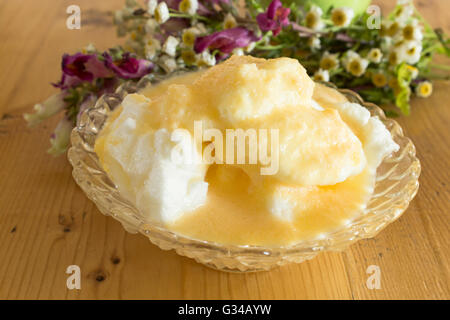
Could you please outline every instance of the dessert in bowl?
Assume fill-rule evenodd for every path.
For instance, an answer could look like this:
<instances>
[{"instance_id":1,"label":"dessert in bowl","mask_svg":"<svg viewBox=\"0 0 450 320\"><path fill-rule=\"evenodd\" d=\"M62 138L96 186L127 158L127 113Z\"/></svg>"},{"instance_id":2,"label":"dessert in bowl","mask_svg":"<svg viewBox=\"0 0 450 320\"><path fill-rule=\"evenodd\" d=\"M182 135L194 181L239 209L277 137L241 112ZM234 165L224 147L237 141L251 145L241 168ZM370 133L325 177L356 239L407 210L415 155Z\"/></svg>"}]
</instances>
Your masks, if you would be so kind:
<instances>
[{"instance_id":1,"label":"dessert in bowl","mask_svg":"<svg viewBox=\"0 0 450 320\"><path fill-rule=\"evenodd\" d=\"M285 58L268 60L242 56L236 56L210 69L171 76L166 79L146 78L136 85L129 83L119 88L116 94L103 96L94 107L84 112L80 124L73 132L69 158L73 165L75 179L103 213L114 216L131 232L142 232L154 243L164 249L174 249L181 254L218 269L232 271L249 271L264 270L289 262L300 262L313 257L322 250L340 250L359 239L372 236L401 214L417 191L420 168L412 142L404 137L396 121L385 119L379 107L364 103L356 94L314 83L296 60Z\"/></svg>"}]
</instances>

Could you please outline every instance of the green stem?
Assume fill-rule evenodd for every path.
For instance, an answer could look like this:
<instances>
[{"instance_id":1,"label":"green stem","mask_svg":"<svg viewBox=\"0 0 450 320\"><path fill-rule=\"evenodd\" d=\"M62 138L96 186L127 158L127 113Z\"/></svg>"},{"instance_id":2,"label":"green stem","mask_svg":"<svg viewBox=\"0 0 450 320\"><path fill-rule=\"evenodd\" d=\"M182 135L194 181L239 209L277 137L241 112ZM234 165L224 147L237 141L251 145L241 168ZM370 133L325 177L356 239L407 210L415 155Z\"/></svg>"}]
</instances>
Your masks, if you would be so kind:
<instances>
[{"instance_id":1,"label":"green stem","mask_svg":"<svg viewBox=\"0 0 450 320\"><path fill-rule=\"evenodd\" d=\"M290 46L288 45L277 45L275 46L268 45L264 46L256 46L255 50L256 49L261 50L277 50L282 49Z\"/></svg>"},{"instance_id":2,"label":"green stem","mask_svg":"<svg viewBox=\"0 0 450 320\"><path fill-rule=\"evenodd\" d=\"M203 16L197 15L192 15L176 12L171 11L169 14L170 14L170 17L181 18L185 18L192 19L194 18L201 21L209 22L209 23L213 22L212 20L207 18Z\"/></svg>"},{"instance_id":3,"label":"green stem","mask_svg":"<svg viewBox=\"0 0 450 320\"><path fill-rule=\"evenodd\" d=\"M441 46L441 43L437 43L424 50L422 52L421 56L425 56L427 53L435 51L437 48Z\"/></svg>"}]
</instances>

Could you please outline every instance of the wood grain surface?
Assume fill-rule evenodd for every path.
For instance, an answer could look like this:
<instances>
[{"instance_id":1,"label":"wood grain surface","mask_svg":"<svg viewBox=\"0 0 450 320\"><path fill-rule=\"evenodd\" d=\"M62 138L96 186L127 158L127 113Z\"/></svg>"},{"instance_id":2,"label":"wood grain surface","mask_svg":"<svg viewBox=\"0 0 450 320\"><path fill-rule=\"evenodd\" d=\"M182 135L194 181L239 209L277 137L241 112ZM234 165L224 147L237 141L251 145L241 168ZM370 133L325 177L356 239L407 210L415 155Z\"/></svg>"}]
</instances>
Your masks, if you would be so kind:
<instances>
[{"instance_id":1,"label":"wood grain surface","mask_svg":"<svg viewBox=\"0 0 450 320\"><path fill-rule=\"evenodd\" d=\"M402 217L374 238L360 241L342 253L322 253L314 260L253 274L228 274L209 269L171 251L162 251L141 235L132 235L125 232L119 223L100 214L92 202L87 199L71 178L71 167L65 157L53 158L46 153L48 139L57 118L32 130L26 127L21 114L56 91L48 84L60 78L60 57L65 52L72 52L92 41L102 49L117 43L109 12L121 7L123 0L0 0L0 270L0 298L9 299L290 299L450 299L449 278L450 151L449 144L450 122L450 82L436 82L434 95L428 99L415 99L412 103L412 116L398 119L407 135L414 141L422 165L421 186L418 194ZM415 3L432 25L450 31L450 0L420 0ZM79 4L82 10L82 30L68 30L65 25L66 9L69 4ZM67 290L65 269L72 264L80 265L82 274L81 290ZM368 265L378 265L381 271L381 290L369 290L366 285ZM376 1L385 10L393 7L394 1Z\"/></svg>"}]
</instances>

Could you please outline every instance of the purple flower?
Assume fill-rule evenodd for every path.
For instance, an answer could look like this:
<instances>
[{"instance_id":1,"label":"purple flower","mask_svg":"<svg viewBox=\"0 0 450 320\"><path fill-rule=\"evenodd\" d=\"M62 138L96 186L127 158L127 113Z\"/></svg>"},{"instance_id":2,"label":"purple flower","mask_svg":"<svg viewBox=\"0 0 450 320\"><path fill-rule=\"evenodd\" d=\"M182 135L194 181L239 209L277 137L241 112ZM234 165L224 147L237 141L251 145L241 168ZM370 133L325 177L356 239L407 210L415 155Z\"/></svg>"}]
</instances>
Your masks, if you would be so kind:
<instances>
[{"instance_id":1,"label":"purple flower","mask_svg":"<svg viewBox=\"0 0 450 320\"><path fill-rule=\"evenodd\" d=\"M105 59L105 64L109 69L113 70L116 75L121 78L126 79L132 79L139 78L151 72L153 68L153 64L149 61L144 59L137 59L131 56L131 54L127 52L122 55L122 59L114 61L110 55L106 52L102 54Z\"/></svg>"},{"instance_id":2,"label":"purple flower","mask_svg":"<svg viewBox=\"0 0 450 320\"><path fill-rule=\"evenodd\" d=\"M68 75L63 72L61 80L57 83L52 83L53 86L57 88L64 89L75 87L81 83L82 83L82 80L77 77Z\"/></svg>"},{"instance_id":3,"label":"purple flower","mask_svg":"<svg viewBox=\"0 0 450 320\"><path fill-rule=\"evenodd\" d=\"M62 60L62 68L63 74L60 82L53 85L59 88L64 89L76 86L82 82L90 82L98 78L103 78L110 77L113 75L98 58L96 54L89 54L77 53L73 55L64 54Z\"/></svg>"},{"instance_id":4,"label":"purple flower","mask_svg":"<svg viewBox=\"0 0 450 320\"><path fill-rule=\"evenodd\" d=\"M62 66L63 72L67 75L76 77L84 81L91 81L98 78L103 78L112 76L112 74L98 58L96 54L87 54L77 53L71 56L67 54L63 55Z\"/></svg>"},{"instance_id":5,"label":"purple flower","mask_svg":"<svg viewBox=\"0 0 450 320\"><path fill-rule=\"evenodd\" d=\"M256 19L261 30L264 31L272 31L274 36L278 35L282 28L283 27L288 25L289 21L288 17L290 13L290 8L284 8L280 0L273 0L268 7L266 12L259 14Z\"/></svg>"},{"instance_id":6,"label":"purple flower","mask_svg":"<svg viewBox=\"0 0 450 320\"><path fill-rule=\"evenodd\" d=\"M216 32L212 34L202 37L197 38L195 42L194 48L197 53L201 53L208 48L214 50L218 50L223 53L228 54L232 52L236 48L240 48L248 46L251 43L260 39L251 31L243 27L236 27L234 28L228 29L221 31Z\"/></svg>"}]
</instances>

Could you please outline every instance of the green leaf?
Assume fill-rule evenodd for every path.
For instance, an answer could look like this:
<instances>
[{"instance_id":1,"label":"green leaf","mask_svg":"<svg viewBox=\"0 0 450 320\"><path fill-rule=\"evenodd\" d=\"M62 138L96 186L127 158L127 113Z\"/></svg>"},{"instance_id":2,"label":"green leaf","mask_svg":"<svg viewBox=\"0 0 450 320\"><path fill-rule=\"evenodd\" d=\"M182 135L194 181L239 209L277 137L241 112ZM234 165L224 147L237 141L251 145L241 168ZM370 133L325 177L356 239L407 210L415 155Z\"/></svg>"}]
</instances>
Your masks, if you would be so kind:
<instances>
[{"instance_id":1,"label":"green leaf","mask_svg":"<svg viewBox=\"0 0 450 320\"><path fill-rule=\"evenodd\" d=\"M397 79L400 91L397 93L395 101L397 107L401 110L403 114L408 115L410 114L410 107L409 100L410 102L411 91L410 84L412 80L412 73L410 69L406 63L401 63L397 68Z\"/></svg>"},{"instance_id":2,"label":"green leaf","mask_svg":"<svg viewBox=\"0 0 450 320\"><path fill-rule=\"evenodd\" d=\"M410 100L411 90L409 86L405 88L397 94L395 102L396 106L401 110L404 115L409 115L410 113L410 106L409 102Z\"/></svg>"}]
</instances>

